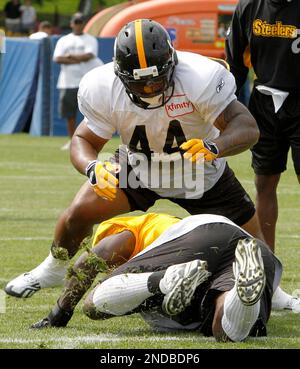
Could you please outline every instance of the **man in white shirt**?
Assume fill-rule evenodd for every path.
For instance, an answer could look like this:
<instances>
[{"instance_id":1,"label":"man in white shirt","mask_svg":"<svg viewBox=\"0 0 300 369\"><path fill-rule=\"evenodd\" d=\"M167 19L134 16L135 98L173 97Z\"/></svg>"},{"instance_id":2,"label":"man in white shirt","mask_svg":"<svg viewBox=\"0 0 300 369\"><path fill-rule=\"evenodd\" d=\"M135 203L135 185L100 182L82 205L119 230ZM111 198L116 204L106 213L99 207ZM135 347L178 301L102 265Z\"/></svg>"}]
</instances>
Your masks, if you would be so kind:
<instances>
[{"instance_id":1,"label":"man in white shirt","mask_svg":"<svg viewBox=\"0 0 300 369\"><path fill-rule=\"evenodd\" d=\"M39 27L38 32L32 33L29 37L30 39L39 40L51 36L52 32L52 28L53 28L50 22L46 21L42 21L39 25Z\"/></svg>"},{"instance_id":2,"label":"man in white shirt","mask_svg":"<svg viewBox=\"0 0 300 369\"><path fill-rule=\"evenodd\" d=\"M233 75L221 64L197 54L176 51L166 30L157 22L147 19L139 19L125 25L117 36L114 51L114 62L106 64L87 73L80 83L78 95L79 108L85 118L73 135L71 149L71 160L75 168L89 179L78 192L69 208L64 211L58 221L49 258L33 271L22 275L9 282L5 289L8 294L18 297L29 297L42 287L50 287L61 284L69 259L75 255L79 247L92 233L94 225L117 215L137 210L147 211L158 199L167 199L180 206L191 214L215 214L225 216L256 238L263 239L255 211L254 204L226 162L226 157L238 154L252 147L258 141L259 133L255 120L246 108L238 102L235 93L236 87ZM97 156L116 131L120 134L123 145L108 161L101 162ZM64 56L63 60L73 60L71 56ZM300 306L299 298L294 300ZM289 301L294 301L290 295Z\"/></svg>"},{"instance_id":3,"label":"man in white shirt","mask_svg":"<svg viewBox=\"0 0 300 369\"><path fill-rule=\"evenodd\" d=\"M35 28L36 20L37 19L36 12L32 4L31 0L25 0L24 3L25 4L20 7L21 13L22 11L21 20L21 24L22 32L29 33L33 32Z\"/></svg>"},{"instance_id":4,"label":"man in white shirt","mask_svg":"<svg viewBox=\"0 0 300 369\"><path fill-rule=\"evenodd\" d=\"M60 89L60 110L61 116L67 120L68 133L71 139L73 135L76 127L77 101L77 95L79 84L81 79L87 72L96 67L103 64L99 58L97 58L98 52L98 44L96 38L88 34L83 33L84 25L84 19L81 13L77 13L72 17L70 25L72 29L72 33L62 37L57 43L54 53L53 60L61 65L61 70L58 81L57 88ZM69 143L62 148L63 149L69 149Z\"/></svg>"}]
</instances>

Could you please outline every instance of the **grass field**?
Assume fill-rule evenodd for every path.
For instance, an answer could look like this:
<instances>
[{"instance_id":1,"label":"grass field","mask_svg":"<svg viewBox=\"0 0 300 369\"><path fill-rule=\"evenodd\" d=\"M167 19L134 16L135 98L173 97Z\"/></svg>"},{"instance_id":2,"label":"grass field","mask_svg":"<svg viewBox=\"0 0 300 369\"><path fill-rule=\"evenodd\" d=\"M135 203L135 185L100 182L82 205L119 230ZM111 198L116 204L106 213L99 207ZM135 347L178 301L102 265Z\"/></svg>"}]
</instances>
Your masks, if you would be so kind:
<instances>
[{"instance_id":1,"label":"grass field","mask_svg":"<svg viewBox=\"0 0 300 369\"><path fill-rule=\"evenodd\" d=\"M66 138L36 138L25 135L0 136L0 246L1 256L0 285L2 289L11 278L34 267L48 254L57 217L69 203L79 187L85 179L75 171L69 161L68 154L59 150ZM0 348L172 348L290 348L300 348L300 314L281 312L273 312L268 328L269 338L251 339L241 344L216 344L213 339L205 338L196 333L170 334L153 334L143 320L136 315L99 322L91 321L82 314L80 304L77 308L73 318L66 329L51 329L40 331L29 330L29 325L47 315L50 309L57 299L60 288L41 291L29 299L24 300L6 297L6 313L0 313ZM299 272L300 250L299 244L300 238L299 208L300 190L290 162L288 171L284 174L279 190L280 213L277 236L277 252L286 267L281 285L290 293L300 288L300 276ZM253 197L254 193L249 152L230 159L230 163L242 183ZM184 217L186 212L166 201L160 201L151 210L167 212ZM115 139L107 145L106 150L112 152L119 142Z\"/></svg>"}]
</instances>

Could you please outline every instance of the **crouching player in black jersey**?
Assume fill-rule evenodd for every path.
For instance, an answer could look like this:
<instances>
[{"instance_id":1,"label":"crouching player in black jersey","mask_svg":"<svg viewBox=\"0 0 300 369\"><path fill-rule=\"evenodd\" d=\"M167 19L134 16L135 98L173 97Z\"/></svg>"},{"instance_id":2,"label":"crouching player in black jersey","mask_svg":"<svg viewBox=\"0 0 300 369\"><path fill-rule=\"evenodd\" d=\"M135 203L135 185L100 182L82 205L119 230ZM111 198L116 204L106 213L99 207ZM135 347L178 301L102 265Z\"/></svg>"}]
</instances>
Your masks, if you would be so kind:
<instances>
[{"instance_id":1,"label":"crouching player in black jersey","mask_svg":"<svg viewBox=\"0 0 300 369\"><path fill-rule=\"evenodd\" d=\"M266 336L266 324L270 316L272 295L279 283L282 270L280 262L263 242L252 237L246 232L225 217L205 214L188 217L173 225L147 248L117 269L91 292L85 301L84 310L91 319L105 319L139 312L154 329L163 330L197 330L207 336L212 335L219 341L243 341L248 335L259 336Z\"/></svg>"}]
</instances>

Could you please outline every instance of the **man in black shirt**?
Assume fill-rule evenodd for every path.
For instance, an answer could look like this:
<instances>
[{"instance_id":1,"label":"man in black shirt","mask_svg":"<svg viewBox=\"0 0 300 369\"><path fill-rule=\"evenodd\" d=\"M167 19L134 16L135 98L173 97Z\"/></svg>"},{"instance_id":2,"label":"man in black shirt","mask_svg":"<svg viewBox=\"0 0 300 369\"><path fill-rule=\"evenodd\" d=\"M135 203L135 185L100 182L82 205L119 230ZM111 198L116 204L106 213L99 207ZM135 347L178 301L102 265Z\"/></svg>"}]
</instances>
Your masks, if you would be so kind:
<instances>
[{"instance_id":1,"label":"man in black shirt","mask_svg":"<svg viewBox=\"0 0 300 369\"><path fill-rule=\"evenodd\" d=\"M4 8L5 18L5 22L6 30L9 32L13 33L20 32L21 16L21 11L20 9L21 5L19 0L13 0L7 2Z\"/></svg>"},{"instance_id":2,"label":"man in black shirt","mask_svg":"<svg viewBox=\"0 0 300 369\"><path fill-rule=\"evenodd\" d=\"M300 1L292 0L240 0L233 17L232 25L227 37L226 44L227 60L236 79L238 91L246 80L249 65L245 61L250 58L256 77L250 102L249 109L257 121L260 131L260 138L257 144L252 148L252 166L255 172L255 181L257 193L257 212L266 243L274 250L275 240L275 228L278 215L277 196L276 192L281 174L286 168L288 152L291 147L295 171L300 184L300 49L299 45L300 29ZM285 295L288 306L288 297Z\"/></svg>"}]
</instances>

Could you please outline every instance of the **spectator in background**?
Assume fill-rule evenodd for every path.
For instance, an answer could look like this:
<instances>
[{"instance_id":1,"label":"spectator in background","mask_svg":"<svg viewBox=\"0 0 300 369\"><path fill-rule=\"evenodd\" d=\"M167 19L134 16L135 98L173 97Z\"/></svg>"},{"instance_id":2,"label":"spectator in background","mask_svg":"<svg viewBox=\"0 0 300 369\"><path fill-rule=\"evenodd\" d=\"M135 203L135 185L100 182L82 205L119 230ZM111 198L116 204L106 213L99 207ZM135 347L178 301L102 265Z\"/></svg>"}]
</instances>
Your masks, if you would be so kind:
<instances>
[{"instance_id":1,"label":"spectator in background","mask_svg":"<svg viewBox=\"0 0 300 369\"><path fill-rule=\"evenodd\" d=\"M37 19L36 12L32 4L31 0L25 0L23 5L20 8L22 14L21 17L21 28L22 32L29 34L33 32L35 28Z\"/></svg>"},{"instance_id":2,"label":"spectator in background","mask_svg":"<svg viewBox=\"0 0 300 369\"><path fill-rule=\"evenodd\" d=\"M221 38L225 38L226 34L226 30L227 31L225 27L225 24L224 23L220 23L218 30L218 37Z\"/></svg>"},{"instance_id":3,"label":"spectator in background","mask_svg":"<svg viewBox=\"0 0 300 369\"><path fill-rule=\"evenodd\" d=\"M8 35L13 34L20 32L21 24L21 5L19 1L20 0L13 0L7 2L4 8L5 20L5 24L6 30Z\"/></svg>"},{"instance_id":4,"label":"spectator in background","mask_svg":"<svg viewBox=\"0 0 300 369\"><path fill-rule=\"evenodd\" d=\"M72 17L70 25L72 29L72 33L62 37L58 42L55 49L53 60L61 65L61 70L58 81L57 88L60 89L60 110L61 116L67 120L67 125L69 137L72 137L76 127L76 117L78 108L77 101L77 94L80 81L85 74L92 69L104 63L97 57L98 53L98 46L97 39L93 36L84 33L83 31L85 23L82 13L77 13ZM70 141L62 147L62 150L68 150L70 145Z\"/></svg>"},{"instance_id":5,"label":"spectator in background","mask_svg":"<svg viewBox=\"0 0 300 369\"><path fill-rule=\"evenodd\" d=\"M42 21L39 25L38 32L36 32L30 35L29 38L32 39L42 39L48 37L52 35L53 28L51 23L47 21Z\"/></svg>"}]
</instances>

